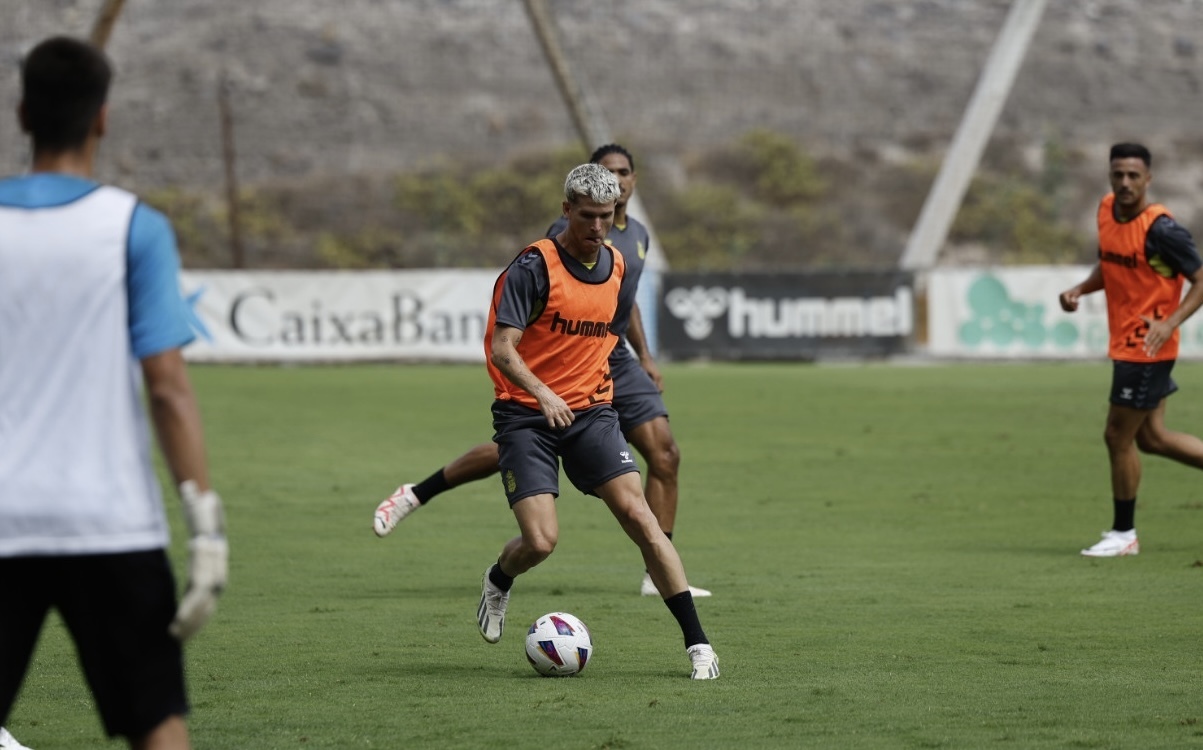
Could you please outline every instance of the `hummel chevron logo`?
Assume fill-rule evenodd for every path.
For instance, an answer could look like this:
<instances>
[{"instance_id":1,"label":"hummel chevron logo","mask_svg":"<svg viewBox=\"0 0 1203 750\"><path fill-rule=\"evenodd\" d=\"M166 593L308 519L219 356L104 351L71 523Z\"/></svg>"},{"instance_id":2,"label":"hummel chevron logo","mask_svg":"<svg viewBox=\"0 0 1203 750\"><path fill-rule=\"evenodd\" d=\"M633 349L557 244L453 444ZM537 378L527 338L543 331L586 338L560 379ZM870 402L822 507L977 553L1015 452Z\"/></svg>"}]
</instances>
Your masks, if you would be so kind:
<instances>
[{"instance_id":1,"label":"hummel chevron logo","mask_svg":"<svg viewBox=\"0 0 1203 750\"><path fill-rule=\"evenodd\" d=\"M710 335L713 327L713 321L724 313L728 306L728 291L719 287L705 288L699 285L688 289L680 287L668 291L665 296L665 305L674 316L684 321L684 331L693 340L701 340Z\"/></svg>"}]
</instances>

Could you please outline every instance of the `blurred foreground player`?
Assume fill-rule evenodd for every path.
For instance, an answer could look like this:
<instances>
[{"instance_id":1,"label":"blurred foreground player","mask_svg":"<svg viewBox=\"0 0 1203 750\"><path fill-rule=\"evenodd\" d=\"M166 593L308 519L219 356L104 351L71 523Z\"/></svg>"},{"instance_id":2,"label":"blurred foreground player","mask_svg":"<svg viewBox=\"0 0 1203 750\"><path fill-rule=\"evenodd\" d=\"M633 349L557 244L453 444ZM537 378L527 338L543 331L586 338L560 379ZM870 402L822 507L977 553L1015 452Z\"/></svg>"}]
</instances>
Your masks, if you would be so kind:
<instances>
[{"instance_id":1,"label":"blurred foreground player","mask_svg":"<svg viewBox=\"0 0 1203 750\"><path fill-rule=\"evenodd\" d=\"M0 603L0 723L8 719L49 609L57 609L68 628L107 734L125 737L132 748L189 748L181 642L202 629L227 578L227 547L221 501L210 488L199 410L180 349L193 338L179 284L177 252L169 221L127 192L92 180L95 154L107 124L106 101L112 70L102 53L85 42L59 36L38 44L23 61L19 124L33 139L31 173L0 181ZM169 531L152 456L143 391L165 461L178 487L190 533L187 591L178 606L167 550Z\"/></svg>"}]
</instances>

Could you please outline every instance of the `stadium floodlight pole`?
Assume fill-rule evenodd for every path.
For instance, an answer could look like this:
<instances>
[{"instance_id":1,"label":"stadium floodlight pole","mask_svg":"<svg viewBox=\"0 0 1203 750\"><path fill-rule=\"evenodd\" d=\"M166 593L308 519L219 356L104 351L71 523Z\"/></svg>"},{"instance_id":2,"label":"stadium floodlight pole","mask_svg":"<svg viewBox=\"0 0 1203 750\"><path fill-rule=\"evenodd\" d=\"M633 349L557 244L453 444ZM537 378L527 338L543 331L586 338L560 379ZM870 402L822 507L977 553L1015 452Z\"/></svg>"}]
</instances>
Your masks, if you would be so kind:
<instances>
[{"instance_id":1,"label":"stadium floodlight pole","mask_svg":"<svg viewBox=\"0 0 1203 750\"><path fill-rule=\"evenodd\" d=\"M567 106L575 127L588 153L599 146L613 141L609 128L599 108L593 105L593 96L573 75L567 60L558 42L559 36L553 19L545 0L524 0L524 4L542 48ZM667 264L637 193L631 197L627 210L648 227L652 246L648 250L647 266L659 270L667 269Z\"/></svg>"},{"instance_id":2,"label":"stadium floodlight pole","mask_svg":"<svg viewBox=\"0 0 1203 750\"><path fill-rule=\"evenodd\" d=\"M105 0L94 22L89 38L90 42L99 49L105 49L113 28L120 14L124 4L124 0Z\"/></svg>"},{"instance_id":3,"label":"stadium floodlight pole","mask_svg":"<svg viewBox=\"0 0 1203 750\"><path fill-rule=\"evenodd\" d=\"M585 92L572 75L565 57L558 43L558 35L545 0L524 0L524 5L567 107L580 137L589 152L598 145L610 142L608 130L600 117L590 113Z\"/></svg>"},{"instance_id":4,"label":"stadium floodlight pole","mask_svg":"<svg viewBox=\"0 0 1203 750\"><path fill-rule=\"evenodd\" d=\"M235 147L233 115L230 100L231 85L227 69L223 67L219 77L217 90L226 194L228 231L233 269L241 269L245 267L245 255L241 232L239 192L236 170L237 161Z\"/></svg>"},{"instance_id":5,"label":"stadium floodlight pole","mask_svg":"<svg viewBox=\"0 0 1203 750\"><path fill-rule=\"evenodd\" d=\"M907 270L926 270L933 266L949 232L996 123L1044 10L1048 0L1014 0L984 68L936 179L927 197L900 261L900 266Z\"/></svg>"},{"instance_id":6,"label":"stadium floodlight pole","mask_svg":"<svg viewBox=\"0 0 1203 750\"><path fill-rule=\"evenodd\" d=\"M593 98L590 92L573 77L565 55L558 43L559 35L545 0L524 0L524 5L538 39L580 138L584 144L587 153L601 145L614 142L600 108L592 106ZM644 224L649 234L644 280L648 282L640 284L638 302L649 348L655 354L658 350L656 323L659 275L669 267L649 218L637 193L631 196L627 208L628 212Z\"/></svg>"}]
</instances>

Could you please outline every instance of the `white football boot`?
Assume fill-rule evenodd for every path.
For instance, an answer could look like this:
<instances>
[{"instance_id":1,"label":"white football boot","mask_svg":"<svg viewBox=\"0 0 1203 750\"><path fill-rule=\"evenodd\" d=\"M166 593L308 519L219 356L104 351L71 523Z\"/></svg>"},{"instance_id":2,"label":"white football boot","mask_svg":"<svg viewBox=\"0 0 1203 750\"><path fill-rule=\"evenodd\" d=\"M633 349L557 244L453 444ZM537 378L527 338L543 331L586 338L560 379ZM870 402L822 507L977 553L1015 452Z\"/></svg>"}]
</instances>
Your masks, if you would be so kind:
<instances>
[{"instance_id":1,"label":"white football boot","mask_svg":"<svg viewBox=\"0 0 1203 750\"><path fill-rule=\"evenodd\" d=\"M391 533L398 523L415 510L421 507L421 503L413 492L414 484L403 484L388 498L379 504L374 515L374 532L379 537L383 537Z\"/></svg>"},{"instance_id":2,"label":"white football boot","mask_svg":"<svg viewBox=\"0 0 1203 750\"><path fill-rule=\"evenodd\" d=\"M691 661L692 667L691 679L698 680L717 679L720 673L717 657L712 647L708 644L697 644L687 649L687 653Z\"/></svg>"},{"instance_id":3,"label":"white football boot","mask_svg":"<svg viewBox=\"0 0 1203 750\"><path fill-rule=\"evenodd\" d=\"M646 573L641 583L640 592L642 596L659 596L659 592L651 578L650 573ZM689 590L694 598L710 597L712 595L711 591L690 585Z\"/></svg>"},{"instance_id":4,"label":"white football boot","mask_svg":"<svg viewBox=\"0 0 1203 750\"><path fill-rule=\"evenodd\" d=\"M486 569L483 579L481 599L478 608L478 623L480 632L483 638L490 643L496 643L501 639L504 627L504 621L509 595L509 591L502 591L493 584L489 578L490 567Z\"/></svg>"},{"instance_id":5,"label":"white football boot","mask_svg":"<svg viewBox=\"0 0 1203 750\"><path fill-rule=\"evenodd\" d=\"M1101 541L1088 548L1081 550L1081 555L1089 557L1114 557L1135 555L1139 554L1139 544L1135 529L1127 531L1121 531L1111 530L1103 532Z\"/></svg>"}]
</instances>

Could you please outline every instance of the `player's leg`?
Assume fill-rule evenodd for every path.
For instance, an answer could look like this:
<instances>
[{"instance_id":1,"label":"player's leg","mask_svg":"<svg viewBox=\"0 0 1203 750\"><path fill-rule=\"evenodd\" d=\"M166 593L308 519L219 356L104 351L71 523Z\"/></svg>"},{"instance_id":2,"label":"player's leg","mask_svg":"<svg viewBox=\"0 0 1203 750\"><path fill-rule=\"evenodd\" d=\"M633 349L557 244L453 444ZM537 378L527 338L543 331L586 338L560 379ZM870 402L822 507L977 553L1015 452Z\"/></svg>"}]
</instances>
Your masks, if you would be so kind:
<instances>
[{"instance_id":1,"label":"player's leg","mask_svg":"<svg viewBox=\"0 0 1203 750\"><path fill-rule=\"evenodd\" d=\"M415 486L415 493L423 504L445 491L471 482L481 480L495 475L499 470L499 452L497 444L491 441L476 446L444 467L442 471ZM440 485L435 479L441 472L445 486Z\"/></svg>"},{"instance_id":2,"label":"player's leg","mask_svg":"<svg viewBox=\"0 0 1203 750\"><path fill-rule=\"evenodd\" d=\"M1103 437L1108 451L1113 505L1113 523L1111 528L1103 533L1101 540L1090 547L1081 550L1082 555L1090 557L1114 557L1138 554L1139 547L1134 524L1135 505L1142 472L1140 453L1135 440L1143 425L1173 387L1168 368L1155 363L1133 363L1116 361L1113 365L1113 373L1109 408Z\"/></svg>"},{"instance_id":3,"label":"player's leg","mask_svg":"<svg viewBox=\"0 0 1203 750\"><path fill-rule=\"evenodd\" d=\"M538 410L516 404L499 402L493 406L494 425L502 477L502 486L519 527L520 535L507 543L495 563L486 569L482 584L482 592L478 613L478 625L485 640L494 643L500 640L503 630L505 612L514 578L540 563L553 551L558 539L558 524L555 508L559 479L558 434L547 427L545 419Z\"/></svg>"},{"instance_id":4,"label":"player's leg","mask_svg":"<svg viewBox=\"0 0 1203 750\"><path fill-rule=\"evenodd\" d=\"M490 477L498 471L498 449L494 442L477 445L419 483L402 483L391 496L380 503L375 511L373 527L376 534L381 537L388 535L405 517L443 492L467 483Z\"/></svg>"},{"instance_id":5,"label":"player's leg","mask_svg":"<svg viewBox=\"0 0 1203 750\"><path fill-rule=\"evenodd\" d=\"M680 463L680 450L672 434L667 416L658 416L631 429L624 434L644 459L647 472L645 487L645 499L659 523L662 530L671 537L674 528L678 501L678 471Z\"/></svg>"},{"instance_id":6,"label":"player's leg","mask_svg":"<svg viewBox=\"0 0 1203 750\"><path fill-rule=\"evenodd\" d=\"M717 659L701 626L680 558L644 499L637 466L631 457L620 429L616 412L607 406L579 412L561 442L565 474L574 485L583 492L600 496L628 536L639 547L647 569L670 611L681 628L695 679L711 679L718 676Z\"/></svg>"},{"instance_id":7,"label":"player's leg","mask_svg":"<svg viewBox=\"0 0 1203 750\"><path fill-rule=\"evenodd\" d=\"M1114 362L1109 411L1104 436L1110 463L1114 513L1113 528L1104 533L1101 541L1082 551L1083 556L1110 557L1139 554L1139 546L1135 526L1135 507L1142 471L1140 453L1142 449L1176 452L1180 459L1190 460L1195 449L1189 436L1176 437L1164 428L1165 399L1178 390L1171 376L1175 362L1171 360L1158 362Z\"/></svg>"},{"instance_id":8,"label":"player's leg","mask_svg":"<svg viewBox=\"0 0 1203 750\"><path fill-rule=\"evenodd\" d=\"M691 679L713 679L719 676L718 659L700 623L683 565L673 544L663 532L643 497L638 476L635 472L617 476L597 488L596 493L601 497L627 534L641 550L645 565L665 603L681 629L687 653L691 663Z\"/></svg>"},{"instance_id":9,"label":"player's leg","mask_svg":"<svg viewBox=\"0 0 1203 750\"><path fill-rule=\"evenodd\" d=\"M520 535L510 540L502 550L497 563L503 573L514 579L544 561L552 554L558 541L558 522L554 496L546 493L516 501L512 509L520 530Z\"/></svg>"},{"instance_id":10,"label":"player's leg","mask_svg":"<svg viewBox=\"0 0 1203 750\"><path fill-rule=\"evenodd\" d=\"M614 409L619 415L620 426L626 438L643 458L647 471L644 494L646 501L668 538L673 539L678 502L678 476L681 454L670 427L666 407L657 385L632 356L613 356L610 360L615 391ZM646 570L639 590L643 596L653 596L659 594L649 574ZM699 597L710 596L711 592L697 587L690 587L693 595Z\"/></svg>"},{"instance_id":11,"label":"player's leg","mask_svg":"<svg viewBox=\"0 0 1203 750\"><path fill-rule=\"evenodd\" d=\"M643 497L638 473L630 472L616 477L595 489L596 494L602 498L625 532L639 548L647 569L661 596L665 598L688 590L688 584L680 558L672 543L660 528L659 523Z\"/></svg>"},{"instance_id":12,"label":"player's leg","mask_svg":"<svg viewBox=\"0 0 1203 750\"><path fill-rule=\"evenodd\" d=\"M553 552L558 540L558 520L556 516L555 497L548 492L516 500L511 506L520 529L520 535L507 542L495 563L486 569L482 582L482 592L477 614L480 633L490 643L497 643L503 634L505 613L511 588L515 578L542 562Z\"/></svg>"},{"instance_id":13,"label":"player's leg","mask_svg":"<svg viewBox=\"0 0 1203 750\"><path fill-rule=\"evenodd\" d=\"M1149 415L1149 411L1113 405L1109 407L1104 434L1104 440L1108 452L1113 496L1117 498L1135 498L1138 490L1142 472L1140 453L1136 444L1136 436Z\"/></svg>"},{"instance_id":14,"label":"player's leg","mask_svg":"<svg viewBox=\"0 0 1203 750\"><path fill-rule=\"evenodd\" d=\"M659 591L664 596L687 591L688 586L679 557L644 498L638 468L620 428L617 411L607 405L578 412L574 423L563 431L560 442L565 474L575 487L583 492L601 497L626 533L638 546Z\"/></svg>"},{"instance_id":15,"label":"player's leg","mask_svg":"<svg viewBox=\"0 0 1203 750\"><path fill-rule=\"evenodd\" d=\"M645 499L660 523L661 529L671 537L674 528L678 496L678 472L681 454L669 427L667 409L659 389L656 384L628 350L614 352L610 359L611 373L615 394L612 406L618 415L621 429L625 437L643 458L647 469Z\"/></svg>"},{"instance_id":16,"label":"player's leg","mask_svg":"<svg viewBox=\"0 0 1203 750\"><path fill-rule=\"evenodd\" d=\"M659 415L624 432L627 438L644 459L648 474L645 485L645 498L662 531L672 541L678 502L678 470L680 463L680 451L671 430L667 416ZM653 595L658 593L650 576L645 574L641 587L641 595ZM711 591L691 585L690 590L694 597L711 597Z\"/></svg>"},{"instance_id":17,"label":"player's leg","mask_svg":"<svg viewBox=\"0 0 1203 750\"><path fill-rule=\"evenodd\" d=\"M1166 400L1164 398L1141 425L1136 435L1136 446L1143 452L1168 458L1183 464L1203 469L1203 440L1193 435L1168 429L1165 423Z\"/></svg>"},{"instance_id":18,"label":"player's leg","mask_svg":"<svg viewBox=\"0 0 1203 750\"><path fill-rule=\"evenodd\" d=\"M188 710L184 680L181 644L167 632L176 610L175 584L165 550L70 558L70 591L65 594L58 608L75 643L84 672L107 734L124 736L133 748L188 748L187 731L183 719Z\"/></svg>"},{"instance_id":19,"label":"player's leg","mask_svg":"<svg viewBox=\"0 0 1203 750\"><path fill-rule=\"evenodd\" d=\"M132 750L188 750L190 743L186 724L183 718L177 715L169 717L149 732L141 737L129 739L129 744Z\"/></svg>"},{"instance_id":20,"label":"player's leg","mask_svg":"<svg viewBox=\"0 0 1203 750\"><path fill-rule=\"evenodd\" d=\"M1090 557L1114 557L1139 554L1139 544L1134 523L1136 500L1142 473L1142 466L1136 442L1136 436L1150 412L1145 410L1113 405L1109 409L1104 435L1109 457L1113 505L1113 522L1111 528L1103 533L1100 541L1081 551L1082 555Z\"/></svg>"},{"instance_id":21,"label":"player's leg","mask_svg":"<svg viewBox=\"0 0 1203 750\"><path fill-rule=\"evenodd\" d=\"M40 633L56 590L52 586L53 582L46 572L56 563L53 558L0 558L0 601L4 604L0 615L0 725L5 724L24 680Z\"/></svg>"}]
</instances>

